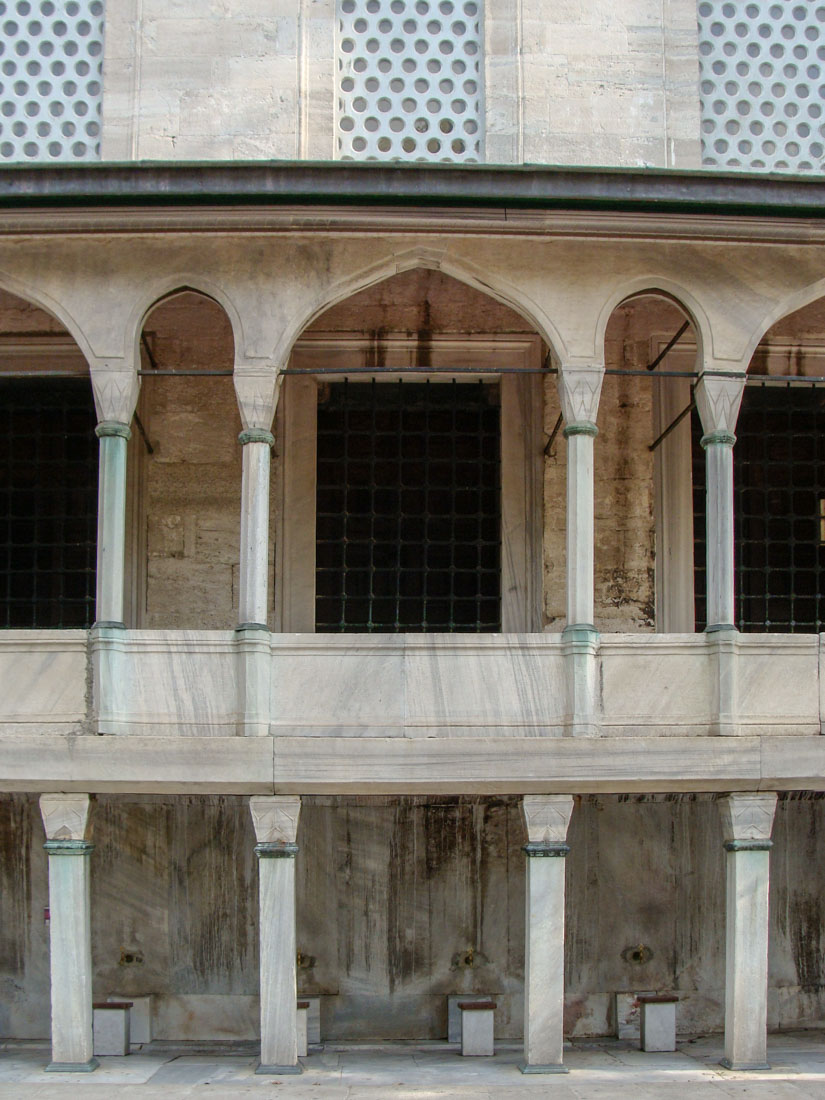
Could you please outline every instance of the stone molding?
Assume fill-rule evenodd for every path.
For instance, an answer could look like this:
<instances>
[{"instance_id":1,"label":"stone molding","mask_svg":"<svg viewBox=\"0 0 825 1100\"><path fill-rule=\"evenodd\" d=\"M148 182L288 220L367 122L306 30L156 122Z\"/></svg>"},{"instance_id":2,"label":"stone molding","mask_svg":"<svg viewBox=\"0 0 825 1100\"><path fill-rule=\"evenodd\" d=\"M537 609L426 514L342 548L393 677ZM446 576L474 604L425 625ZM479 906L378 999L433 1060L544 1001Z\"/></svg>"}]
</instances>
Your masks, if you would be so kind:
<instances>
[{"instance_id":1,"label":"stone molding","mask_svg":"<svg viewBox=\"0 0 825 1100\"><path fill-rule=\"evenodd\" d=\"M595 424L598 410L605 370L603 365L595 364L584 367L560 367L558 375L558 388L564 421L567 426L577 425L580 433L583 424Z\"/></svg>"},{"instance_id":2,"label":"stone molding","mask_svg":"<svg viewBox=\"0 0 825 1100\"><path fill-rule=\"evenodd\" d=\"M706 372L701 375L695 387L695 399L705 435L710 436L716 433L724 433L730 435L734 433L745 385L745 375L737 377Z\"/></svg>"},{"instance_id":3,"label":"stone molding","mask_svg":"<svg viewBox=\"0 0 825 1100\"><path fill-rule=\"evenodd\" d=\"M91 803L89 794L45 794L40 797L40 809L48 841L87 841Z\"/></svg>"},{"instance_id":4,"label":"stone molding","mask_svg":"<svg viewBox=\"0 0 825 1100\"><path fill-rule=\"evenodd\" d=\"M567 831L572 813L574 802L572 795L526 795L522 801L522 812L527 830L529 845L538 845L547 850L565 846Z\"/></svg>"},{"instance_id":5,"label":"stone molding","mask_svg":"<svg viewBox=\"0 0 825 1100\"><path fill-rule=\"evenodd\" d=\"M295 845L301 804L300 798L284 796L252 796L249 803L258 845Z\"/></svg>"},{"instance_id":6,"label":"stone molding","mask_svg":"<svg viewBox=\"0 0 825 1100\"><path fill-rule=\"evenodd\" d=\"M770 842L777 799L777 792L760 792L756 793L737 793L731 794L720 800L719 806L726 845L737 842L752 841L763 843Z\"/></svg>"}]
</instances>

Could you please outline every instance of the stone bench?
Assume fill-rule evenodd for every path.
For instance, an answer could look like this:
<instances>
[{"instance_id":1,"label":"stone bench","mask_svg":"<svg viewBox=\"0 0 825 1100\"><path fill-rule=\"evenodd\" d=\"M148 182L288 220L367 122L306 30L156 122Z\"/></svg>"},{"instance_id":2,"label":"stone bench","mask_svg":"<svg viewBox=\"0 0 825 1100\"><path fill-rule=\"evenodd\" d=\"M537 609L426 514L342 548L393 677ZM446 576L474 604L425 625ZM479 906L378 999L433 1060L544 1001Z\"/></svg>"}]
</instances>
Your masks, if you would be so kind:
<instances>
[{"instance_id":1,"label":"stone bench","mask_svg":"<svg viewBox=\"0 0 825 1100\"><path fill-rule=\"evenodd\" d=\"M458 1006L461 1013L461 1056L492 1056L494 1052L494 1013L496 1002L489 1000L475 1000L473 1001L459 1001Z\"/></svg>"},{"instance_id":2,"label":"stone bench","mask_svg":"<svg viewBox=\"0 0 825 1100\"><path fill-rule=\"evenodd\" d=\"M676 1049L675 1035L676 1031L675 1019L676 1005L678 997L671 995L642 995L638 999L641 1008L640 1047L645 1052L670 1052Z\"/></svg>"},{"instance_id":3,"label":"stone bench","mask_svg":"<svg viewBox=\"0 0 825 1100\"><path fill-rule=\"evenodd\" d=\"M308 1012L310 1005L308 1000L297 1000L297 1053L298 1057L306 1057L308 1052Z\"/></svg>"},{"instance_id":4,"label":"stone bench","mask_svg":"<svg viewBox=\"0 0 825 1100\"><path fill-rule=\"evenodd\" d=\"M130 1054L130 1011L133 1003L129 1001L93 1002L93 1053L97 1056L121 1056Z\"/></svg>"}]
</instances>

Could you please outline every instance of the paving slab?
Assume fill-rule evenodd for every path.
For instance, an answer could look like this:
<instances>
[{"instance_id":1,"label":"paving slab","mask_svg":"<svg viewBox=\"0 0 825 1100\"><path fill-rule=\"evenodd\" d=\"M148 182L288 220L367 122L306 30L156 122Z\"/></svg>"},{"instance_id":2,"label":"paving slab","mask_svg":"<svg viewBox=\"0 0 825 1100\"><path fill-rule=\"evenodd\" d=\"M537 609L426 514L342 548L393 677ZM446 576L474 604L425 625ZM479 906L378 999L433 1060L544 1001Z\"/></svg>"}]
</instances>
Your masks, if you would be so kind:
<instances>
[{"instance_id":1,"label":"paving slab","mask_svg":"<svg viewBox=\"0 0 825 1100\"><path fill-rule=\"evenodd\" d=\"M517 1044L500 1044L493 1058L462 1059L456 1047L443 1043L327 1044L323 1051L307 1057L301 1077L259 1077L253 1074L258 1062L255 1044L149 1044L125 1058L102 1058L99 1070L89 1075L43 1073L50 1056L45 1043L5 1043L0 1046L0 1100L99 1100L185 1100L283 1097L288 1100L514 1100L533 1096L561 1100L610 1100L627 1095L628 1100L805 1100L825 1100L825 1034L817 1031L772 1036L768 1047L772 1070L750 1074L726 1071L717 1064L722 1054L721 1035L680 1042L677 1052L645 1054L632 1042L615 1040L574 1042L564 1055L569 1074L560 1077L522 1076L517 1069L522 1054Z\"/></svg>"}]
</instances>

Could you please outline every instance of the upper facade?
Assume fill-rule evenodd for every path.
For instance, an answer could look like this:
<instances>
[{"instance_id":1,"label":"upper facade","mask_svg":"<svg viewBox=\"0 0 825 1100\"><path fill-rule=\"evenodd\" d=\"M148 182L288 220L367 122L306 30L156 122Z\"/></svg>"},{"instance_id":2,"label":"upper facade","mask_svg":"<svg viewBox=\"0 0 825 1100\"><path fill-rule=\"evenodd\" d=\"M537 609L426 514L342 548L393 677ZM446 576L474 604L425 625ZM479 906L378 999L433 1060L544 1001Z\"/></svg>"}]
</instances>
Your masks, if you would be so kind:
<instances>
[{"instance_id":1,"label":"upper facade","mask_svg":"<svg viewBox=\"0 0 825 1100\"><path fill-rule=\"evenodd\" d=\"M0 0L0 163L103 161L395 160L462 163L583 165L817 173L824 161L825 3L707 0L346 0L225 0L210 4L181 0Z\"/></svg>"}]
</instances>

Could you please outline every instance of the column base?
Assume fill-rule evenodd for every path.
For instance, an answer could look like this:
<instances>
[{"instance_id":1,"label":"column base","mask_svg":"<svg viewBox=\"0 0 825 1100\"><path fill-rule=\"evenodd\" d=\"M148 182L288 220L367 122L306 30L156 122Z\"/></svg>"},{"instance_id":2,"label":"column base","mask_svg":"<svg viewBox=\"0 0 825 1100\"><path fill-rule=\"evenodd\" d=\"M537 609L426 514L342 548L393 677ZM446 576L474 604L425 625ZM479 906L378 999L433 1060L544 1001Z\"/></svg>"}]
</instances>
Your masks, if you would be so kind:
<instances>
[{"instance_id":1,"label":"column base","mask_svg":"<svg viewBox=\"0 0 825 1100\"><path fill-rule=\"evenodd\" d=\"M725 1069L736 1071L766 1071L771 1069L770 1064L766 1062L758 1063L734 1062L727 1058L722 1058L718 1064Z\"/></svg>"},{"instance_id":2,"label":"column base","mask_svg":"<svg viewBox=\"0 0 825 1100\"><path fill-rule=\"evenodd\" d=\"M295 1065L284 1066L274 1065L270 1065L261 1063L255 1070L255 1075L298 1075L303 1073L303 1066L299 1063Z\"/></svg>"},{"instance_id":3,"label":"column base","mask_svg":"<svg viewBox=\"0 0 825 1100\"><path fill-rule=\"evenodd\" d=\"M525 1063L519 1065L519 1069L522 1074L568 1074L570 1069L562 1064L529 1064Z\"/></svg>"},{"instance_id":4,"label":"column base","mask_svg":"<svg viewBox=\"0 0 825 1100\"><path fill-rule=\"evenodd\" d=\"M84 1063L64 1062L51 1062L45 1068L44 1072L67 1073L90 1073L97 1069L100 1063L97 1058L93 1057Z\"/></svg>"}]
</instances>

